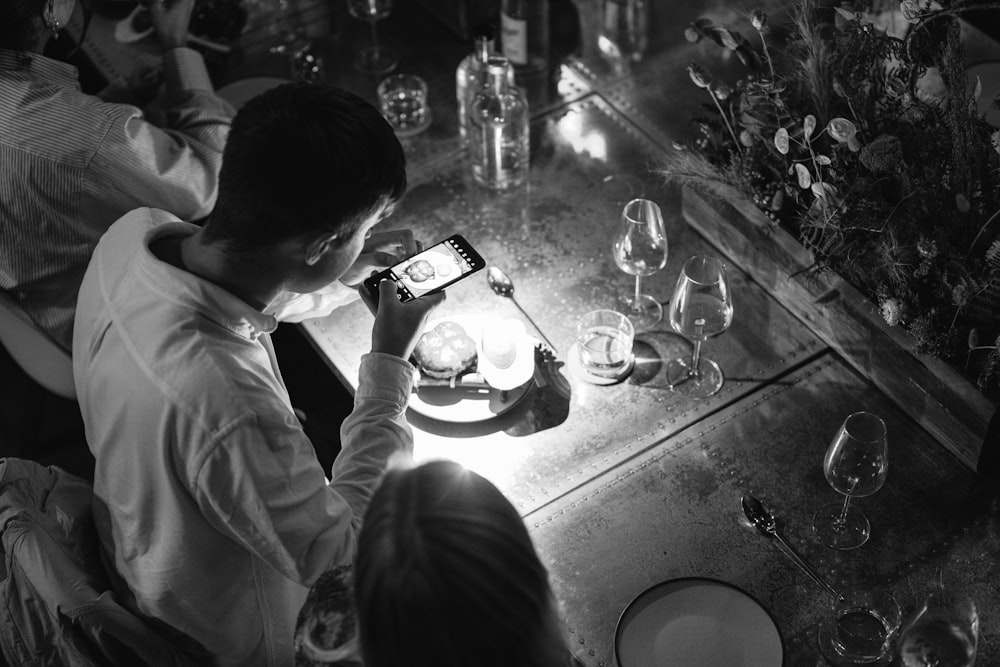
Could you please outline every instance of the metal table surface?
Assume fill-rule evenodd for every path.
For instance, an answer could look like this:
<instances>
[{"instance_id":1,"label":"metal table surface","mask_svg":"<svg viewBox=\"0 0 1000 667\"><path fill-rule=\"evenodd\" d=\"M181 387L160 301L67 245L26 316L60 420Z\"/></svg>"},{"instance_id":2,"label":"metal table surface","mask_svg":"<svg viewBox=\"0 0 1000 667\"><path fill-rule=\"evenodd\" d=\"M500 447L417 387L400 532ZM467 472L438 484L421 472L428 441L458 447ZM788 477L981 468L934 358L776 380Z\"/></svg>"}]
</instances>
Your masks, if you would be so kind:
<instances>
[{"instance_id":1,"label":"metal table surface","mask_svg":"<svg viewBox=\"0 0 1000 667\"><path fill-rule=\"evenodd\" d=\"M564 365L578 316L631 291L632 279L617 269L610 256L610 238L624 202L638 195L657 200L665 211L671 249L667 267L645 282L647 291L666 301L685 257L713 248L681 219L679 193L663 187L652 169L673 140L687 135L690 111L702 103L683 68L696 59L716 69L732 66L715 45L684 42L684 24L701 14L729 24L747 20L741 8L711 0L681 3L652 0L649 53L638 63L611 61L597 47L600 0L575 0L580 38L552 81L533 101L531 177L528 187L497 195L474 185L456 137L454 67L471 48L410 2L397 2L392 16L379 24L380 35L402 55L401 69L427 78L434 123L425 133L405 141L411 188L387 227L410 227L426 242L458 232L515 279L518 300L556 345L556 361L545 364L546 387L532 387L522 401L498 418L474 424L442 422L411 412L418 458L450 457L493 479L521 511L552 576L576 654L588 665L613 665L614 628L620 612L633 597L656 582L679 576L714 576L751 592L772 612L785 639L789 666L821 664L815 641L816 627L830 601L768 540L740 521L739 497L750 490L781 516L787 537L838 587L868 579L892 588L905 612L912 611L936 581L966 592L978 602L982 621L978 665L1000 665L1000 521L969 502L975 476L847 365L736 266L730 266L737 313L731 330L705 344L704 353L723 367L728 380L720 394L705 401L684 400L664 388L663 360L689 347L663 324L637 337L638 367L624 383L599 387L576 379ZM820 546L809 529L813 509L840 498L824 481L820 463L826 446L844 415L863 407L884 416L889 429L891 471L884 489L859 503L872 519L873 538L859 550L840 553ZM353 71L349 58L370 39L365 25L348 18L341 3L292 2L325 62L325 79L374 101L376 80ZM302 327L347 386L356 385L359 356L368 349L372 316L358 302ZM278 36L259 15L259 27L218 83L247 76L288 76L288 62L265 52ZM438 315L520 315L511 302L494 295L480 277L454 285ZM124 52L107 44L107 24L95 31L84 52L119 74ZM788 1L773 0L759 4L774 13L788 10Z\"/></svg>"},{"instance_id":2,"label":"metal table surface","mask_svg":"<svg viewBox=\"0 0 1000 667\"><path fill-rule=\"evenodd\" d=\"M648 168L656 159L656 146L599 97L592 95L536 119L530 184L521 190L497 195L474 185L461 155L425 172L397 208L397 213L386 225L412 228L428 242L460 231L489 262L503 268L515 280L518 301L556 346L558 362L566 362L579 316L592 309L618 306L617 299L631 291L632 279L614 266L610 243L622 207L632 197L645 195L661 203L667 211L667 233L671 249L666 268L645 281L644 290L668 300L681 265L688 256L713 251L677 214L677 193L662 189ZM814 335L735 267L730 267L736 314L731 330L705 344L703 353L719 362L729 378L720 394L705 401L686 400L668 389L663 368L670 357L689 354L690 345L670 332L666 320L638 337L640 362L628 381L612 386L594 386L578 379L564 368L556 370L568 381L568 396L559 394L553 382L498 419L474 425L452 424L413 416L418 459L447 453L490 477L526 513L609 467L640 452L654 442L765 386L822 349ZM304 325L304 329L349 384L356 385L360 356L369 348L371 316L359 303ZM515 305L491 292L483 273L449 288L447 300L433 316L484 315L519 318Z\"/></svg>"}]
</instances>

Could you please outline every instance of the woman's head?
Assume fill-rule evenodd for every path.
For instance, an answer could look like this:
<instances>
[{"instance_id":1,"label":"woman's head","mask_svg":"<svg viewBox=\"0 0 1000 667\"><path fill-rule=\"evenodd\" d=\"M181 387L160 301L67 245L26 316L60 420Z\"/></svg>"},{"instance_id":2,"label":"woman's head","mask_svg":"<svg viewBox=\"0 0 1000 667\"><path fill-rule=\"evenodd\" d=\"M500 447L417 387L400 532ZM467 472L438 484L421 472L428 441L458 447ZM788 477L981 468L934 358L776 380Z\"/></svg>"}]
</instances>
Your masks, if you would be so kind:
<instances>
[{"instance_id":1,"label":"woman's head","mask_svg":"<svg viewBox=\"0 0 1000 667\"><path fill-rule=\"evenodd\" d=\"M551 667L564 664L568 654L546 571L515 508L494 485L481 476L451 461L435 461L412 468L391 470L372 499L361 534L356 570L356 594L363 653L366 667L398 667L420 665L439 667L512 667Z\"/></svg>"}]
</instances>

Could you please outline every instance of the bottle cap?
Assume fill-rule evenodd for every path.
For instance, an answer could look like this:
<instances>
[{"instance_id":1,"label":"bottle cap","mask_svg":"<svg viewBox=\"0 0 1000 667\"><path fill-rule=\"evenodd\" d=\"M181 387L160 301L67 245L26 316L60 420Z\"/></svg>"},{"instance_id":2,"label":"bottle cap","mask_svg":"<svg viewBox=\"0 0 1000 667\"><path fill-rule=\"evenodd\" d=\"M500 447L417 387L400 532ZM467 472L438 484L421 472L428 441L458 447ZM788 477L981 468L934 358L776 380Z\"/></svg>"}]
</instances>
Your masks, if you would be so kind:
<instances>
[{"instance_id":1,"label":"bottle cap","mask_svg":"<svg viewBox=\"0 0 1000 667\"><path fill-rule=\"evenodd\" d=\"M486 67L488 72L501 75L506 71L509 66L509 59L503 56L491 55L487 61Z\"/></svg>"}]
</instances>

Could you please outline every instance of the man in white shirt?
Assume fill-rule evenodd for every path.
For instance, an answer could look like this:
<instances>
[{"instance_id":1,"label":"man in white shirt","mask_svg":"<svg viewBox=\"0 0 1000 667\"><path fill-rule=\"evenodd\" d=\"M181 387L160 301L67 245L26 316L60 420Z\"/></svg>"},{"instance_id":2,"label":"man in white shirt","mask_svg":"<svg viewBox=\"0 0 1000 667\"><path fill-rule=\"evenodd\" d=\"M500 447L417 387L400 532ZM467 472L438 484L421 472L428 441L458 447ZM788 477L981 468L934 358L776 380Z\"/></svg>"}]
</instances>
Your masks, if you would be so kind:
<instances>
[{"instance_id":1,"label":"man in white shirt","mask_svg":"<svg viewBox=\"0 0 1000 667\"><path fill-rule=\"evenodd\" d=\"M292 665L294 621L310 584L326 569L352 561L361 517L391 455L410 452L413 440L404 414L414 375L408 358L429 312L443 296L399 304L393 283L383 283L372 332L372 352L362 359L355 408L342 427L342 449L328 484L288 399L268 334L277 325L270 309L288 293L310 294L336 281L355 286L374 269L417 250L409 231L370 233L405 190L404 156L390 127L372 106L347 92L309 84L285 84L250 101L235 117L224 155L217 206L201 229L155 209L136 209L116 222L98 244L79 293L73 340L74 375L88 441L96 459L94 512L104 554L118 575L124 602L193 654L219 665Z\"/></svg>"}]
</instances>

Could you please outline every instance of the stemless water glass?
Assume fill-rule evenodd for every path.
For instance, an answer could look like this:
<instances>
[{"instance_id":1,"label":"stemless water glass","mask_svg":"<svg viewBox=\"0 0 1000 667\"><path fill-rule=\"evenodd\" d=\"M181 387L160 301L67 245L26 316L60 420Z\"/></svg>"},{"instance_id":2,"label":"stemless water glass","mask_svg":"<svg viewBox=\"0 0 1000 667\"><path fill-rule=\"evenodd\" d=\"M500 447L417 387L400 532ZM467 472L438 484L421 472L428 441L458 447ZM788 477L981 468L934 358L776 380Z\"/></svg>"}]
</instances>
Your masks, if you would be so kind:
<instances>
[{"instance_id":1,"label":"stemless water glass","mask_svg":"<svg viewBox=\"0 0 1000 667\"><path fill-rule=\"evenodd\" d=\"M662 320L662 306L655 298L641 292L641 277L654 274L665 266L668 253L668 244L661 209L655 202L642 198L629 201L622 211L619 230L613 242L613 257L619 268L625 272L635 276L634 295L623 299L628 309L627 314L637 331L647 330Z\"/></svg>"},{"instance_id":2,"label":"stemless water glass","mask_svg":"<svg viewBox=\"0 0 1000 667\"><path fill-rule=\"evenodd\" d=\"M394 70L397 64L397 58L393 53L379 46L376 25L378 21L388 17L392 9L392 0L347 0L348 11L353 18L367 22L371 25L372 46L362 49L355 60L355 66L362 71L371 74L381 74Z\"/></svg>"},{"instance_id":3,"label":"stemless water glass","mask_svg":"<svg viewBox=\"0 0 1000 667\"><path fill-rule=\"evenodd\" d=\"M862 545L867 541L870 533L870 524L863 512L850 505L852 498L872 495L882 487L886 479L888 467L888 455L885 423L877 415L867 412L855 412L845 419L827 450L823 462L824 475L832 488L845 496L843 504L832 504L819 509L814 516L813 527L817 536L823 544L841 550L853 549Z\"/></svg>"},{"instance_id":4,"label":"stemless water glass","mask_svg":"<svg viewBox=\"0 0 1000 667\"><path fill-rule=\"evenodd\" d=\"M899 605L891 592L882 588L866 584L849 586L840 592L833 604L832 613L819 624L818 635L820 647L828 661L835 663L869 664L880 662L890 654L893 637L899 626L901 615Z\"/></svg>"},{"instance_id":5,"label":"stemless water glass","mask_svg":"<svg viewBox=\"0 0 1000 667\"><path fill-rule=\"evenodd\" d=\"M946 590L938 590L931 594L913 619L909 621L900 636L899 647L899 657L904 667L971 667L976 659L979 629L979 618L975 603L963 594Z\"/></svg>"},{"instance_id":6,"label":"stemless water glass","mask_svg":"<svg viewBox=\"0 0 1000 667\"><path fill-rule=\"evenodd\" d=\"M672 390L688 396L702 398L714 394L722 387L724 380L723 372L717 363L701 356L701 344L709 338L721 334L730 327L733 317L732 296L724 263L716 258L700 255L689 258L685 263L677 282L669 308L670 323L674 331L693 342L692 358L677 358L670 361L667 368L667 377Z\"/></svg>"}]
</instances>

